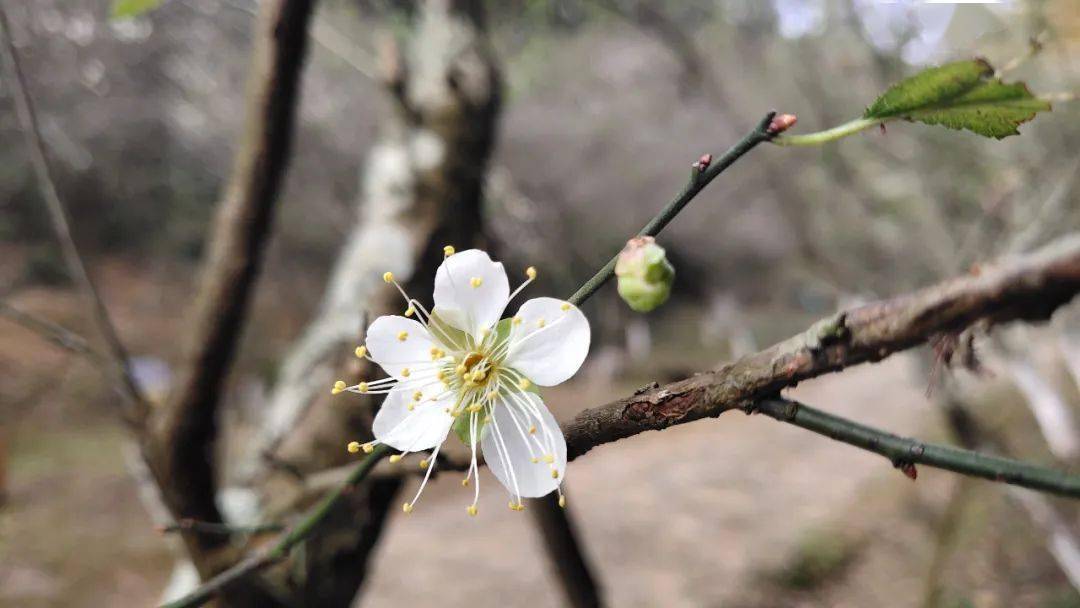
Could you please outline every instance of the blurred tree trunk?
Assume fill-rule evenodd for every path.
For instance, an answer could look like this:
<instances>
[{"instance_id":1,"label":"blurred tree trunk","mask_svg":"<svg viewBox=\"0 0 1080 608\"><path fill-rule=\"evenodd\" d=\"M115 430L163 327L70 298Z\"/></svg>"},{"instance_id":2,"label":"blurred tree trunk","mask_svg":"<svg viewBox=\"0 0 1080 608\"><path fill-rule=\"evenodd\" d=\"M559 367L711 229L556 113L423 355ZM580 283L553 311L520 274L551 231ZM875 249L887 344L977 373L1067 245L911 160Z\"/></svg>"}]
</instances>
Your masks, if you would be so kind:
<instances>
[{"instance_id":1,"label":"blurred tree trunk","mask_svg":"<svg viewBox=\"0 0 1080 608\"><path fill-rule=\"evenodd\" d=\"M416 15L413 29L403 53L394 42L383 45L383 70L394 113L385 122L381 139L368 155L355 225L351 228L326 288L320 310L285 359L252 449L230 475L234 483L222 497L255 494L263 520L286 520L321 495L306 488L305 476L356 460L344 450L348 441L369 439L375 403L350 394L332 398L329 388L335 379L376 373L351 355L365 324L379 314L401 313L405 306L399 294L382 283L381 274L390 269L416 297L427 298L445 243L462 249L483 244L482 187L495 133L500 99L500 75L485 36L482 6L478 0L443 0L424 3ZM266 574L295 604L310 606L349 606L365 578L366 565L402 481L382 479L357 490L330 520L318 541L307 544L296 562Z\"/></svg>"}]
</instances>

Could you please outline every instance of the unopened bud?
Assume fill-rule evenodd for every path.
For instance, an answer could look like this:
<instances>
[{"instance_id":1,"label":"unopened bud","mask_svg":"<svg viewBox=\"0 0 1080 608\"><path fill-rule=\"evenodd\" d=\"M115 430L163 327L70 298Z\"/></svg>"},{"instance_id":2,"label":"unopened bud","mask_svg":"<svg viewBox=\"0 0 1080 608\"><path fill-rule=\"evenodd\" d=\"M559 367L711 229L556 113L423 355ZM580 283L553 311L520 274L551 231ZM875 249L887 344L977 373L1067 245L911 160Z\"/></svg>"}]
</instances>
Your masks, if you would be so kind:
<instances>
[{"instance_id":1,"label":"unopened bud","mask_svg":"<svg viewBox=\"0 0 1080 608\"><path fill-rule=\"evenodd\" d=\"M705 171L711 165L712 159L712 155L707 153L701 156L698 161L692 164L692 167L696 172L701 173Z\"/></svg>"},{"instance_id":2,"label":"unopened bud","mask_svg":"<svg viewBox=\"0 0 1080 608\"><path fill-rule=\"evenodd\" d=\"M655 243L655 238L648 236L630 238L618 258L614 272L618 278L618 291L623 300L636 312L648 312L660 306L668 299L675 276L675 269L667 259L665 250Z\"/></svg>"},{"instance_id":3,"label":"unopened bud","mask_svg":"<svg viewBox=\"0 0 1080 608\"><path fill-rule=\"evenodd\" d=\"M768 133L771 135L777 135L785 131L796 124L797 120L797 116L790 114L778 114L773 117L767 129Z\"/></svg>"}]
</instances>

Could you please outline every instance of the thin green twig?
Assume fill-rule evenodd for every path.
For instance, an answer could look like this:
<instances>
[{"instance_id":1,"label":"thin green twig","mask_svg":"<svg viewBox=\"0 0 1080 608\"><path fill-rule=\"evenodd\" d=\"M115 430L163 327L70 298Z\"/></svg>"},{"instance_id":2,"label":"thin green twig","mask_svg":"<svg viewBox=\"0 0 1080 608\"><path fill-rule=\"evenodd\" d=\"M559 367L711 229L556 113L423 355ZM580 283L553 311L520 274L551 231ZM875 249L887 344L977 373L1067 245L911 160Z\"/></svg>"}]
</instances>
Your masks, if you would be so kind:
<instances>
[{"instance_id":1,"label":"thin green twig","mask_svg":"<svg viewBox=\"0 0 1080 608\"><path fill-rule=\"evenodd\" d=\"M338 504L344 495L365 478L382 458L389 454L390 449L384 445L379 445L357 465L344 482L314 507L273 546L267 551L254 555L206 582L191 593L177 600L164 604L161 608L190 608L203 605L229 584L255 572L285 559L293 547L307 539Z\"/></svg>"},{"instance_id":2,"label":"thin green twig","mask_svg":"<svg viewBox=\"0 0 1080 608\"><path fill-rule=\"evenodd\" d=\"M168 533L190 531L197 533L227 536L234 535L250 535L273 532L280 532L286 529L284 525L277 523L271 523L247 525L235 525L217 522L209 522L186 519L179 522L162 526L157 530L161 533Z\"/></svg>"},{"instance_id":3,"label":"thin green twig","mask_svg":"<svg viewBox=\"0 0 1080 608\"><path fill-rule=\"evenodd\" d=\"M854 422L791 400L783 399L768 399L755 404L753 411L762 413L779 420L886 457L897 467L920 464L961 474L1074 498L1080 497L1080 476L1007 458L987 455L964 449L927 443L899 436Z\"/></svg>"},{"instance_id":4,"label":"thin green twig","mask_svg":"<svg viewBox=\"0 0 1080 608\"><path fill-rule=\"evenodd\" d=\"M701 192L710 182L737 160L758 145L775 137L768 129L776 112L770 112L761 120L757 126L701 172L695 169L688 183L638 234L638 236L655 236L675 218L697 194ZM591 278L582 285L568 300L572 304L579 305L589 298L607 281L613 276L618 256L616 255Z\"/></svg>"},{"instance_id":5,"label":"thin green twig","mask_svg":"<svg viewBox=\"0 0 1080 608\"><path fill-rule=\"evenodd\" d=\"M772 143L781 146L817 146L849 136L885 122L887 119L879 119L858 118L826 130L802 135L781 135L772 139Z\"/></svg>"}]
</instances>

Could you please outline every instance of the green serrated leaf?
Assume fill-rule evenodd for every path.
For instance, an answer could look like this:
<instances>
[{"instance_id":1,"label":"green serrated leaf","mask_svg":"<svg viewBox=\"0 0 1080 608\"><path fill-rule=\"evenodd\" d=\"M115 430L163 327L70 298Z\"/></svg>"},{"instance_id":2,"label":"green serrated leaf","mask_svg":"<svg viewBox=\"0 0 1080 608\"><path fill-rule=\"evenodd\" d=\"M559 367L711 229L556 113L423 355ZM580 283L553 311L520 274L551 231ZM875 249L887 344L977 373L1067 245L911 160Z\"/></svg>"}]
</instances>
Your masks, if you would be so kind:
<instances>
[{"instance_id":1,"label":"green serrated leaf","mask_svg":"<svg viewBox=\"0 0 1080 608\"><path fill-rule=\"evenodd\" d=\"M113 20L124 19L137 17L148 11L152 10L158 7L162 4L163 0L113 0L110 13Z\"/></svg>"},{"instance_id":2,"label":"green serrated leaf","mask_svg":"<svg viewBox=\"0 0 1080 608\"><path fill-rule=\"evenodd\" d=\"M1023 83L1006 84L993 76L994 70L985 60L978 59L956 62L925 70L893 86L868 107L863 117L869 119L885 119L898 118L956 129L966 129L980 135L999 139L1019 133L1018 126L1034 117L1039 111L1050 111L1050 104L1034 96Z\"/></svg>"}]
</instances>

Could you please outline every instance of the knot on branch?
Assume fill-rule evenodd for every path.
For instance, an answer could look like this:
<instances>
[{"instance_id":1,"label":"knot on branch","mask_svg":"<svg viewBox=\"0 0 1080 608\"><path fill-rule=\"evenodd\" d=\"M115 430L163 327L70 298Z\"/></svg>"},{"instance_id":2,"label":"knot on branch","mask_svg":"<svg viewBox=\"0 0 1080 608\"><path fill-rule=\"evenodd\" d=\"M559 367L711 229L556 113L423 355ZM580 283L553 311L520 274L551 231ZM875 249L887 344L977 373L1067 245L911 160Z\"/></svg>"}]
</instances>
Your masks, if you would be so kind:
<instances>
[{"instance_id":1,"label":"knot on branch","mask_svg":"<svg viewBox=\"0 0 1080 608\"><path fill-rule=\"evenodd\" d=\"M623 419L661 428L674 424L685 417L696 404L701 402L704 388L694 388L684 392L672 393L665 391L633 401L626 406L622 413Z\"/></svg>"}]
</instances>

